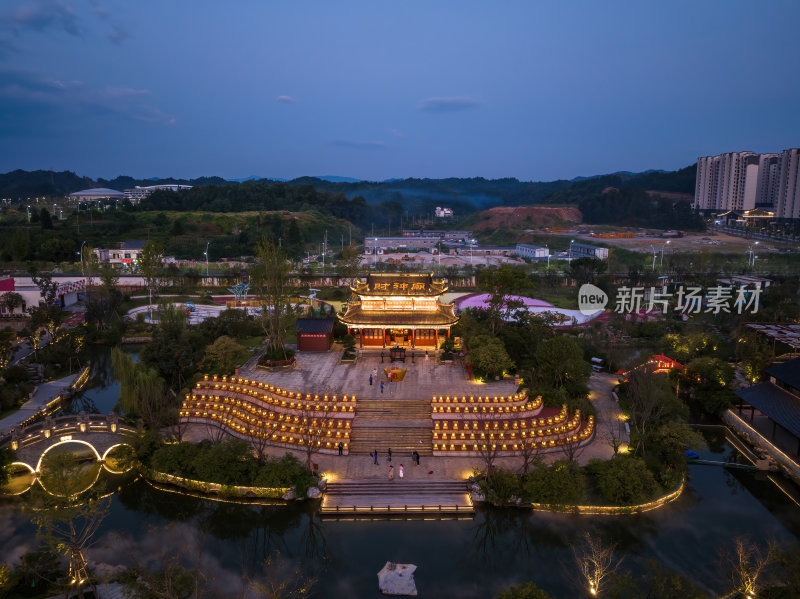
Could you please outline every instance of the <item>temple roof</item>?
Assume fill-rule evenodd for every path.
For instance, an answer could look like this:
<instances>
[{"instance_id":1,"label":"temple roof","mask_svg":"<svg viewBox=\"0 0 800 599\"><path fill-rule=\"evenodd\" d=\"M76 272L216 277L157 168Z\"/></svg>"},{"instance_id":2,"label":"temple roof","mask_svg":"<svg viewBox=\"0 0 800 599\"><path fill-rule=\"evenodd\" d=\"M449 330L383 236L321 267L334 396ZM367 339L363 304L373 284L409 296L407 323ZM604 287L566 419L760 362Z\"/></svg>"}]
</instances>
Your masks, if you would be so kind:
<instances>
[{"instance_id":1,"label":"temple roof","mask_svg":"<svg viewBox=\"0 0 800 599\"><path fill-rule=\"evenodd\" d=\"M446 292L448 288L446 280L433 280L433 273L369 273L365 280L361 280L351 287L352 291L358 295L387 296L399 295L404 296L437 296Z\"/></svg>"},{"instance_id":2,"label":"temple roof","mask_svg":"<svg viewBox=\"0 0 800 599\"><path fill-rule=\"evenodd\" d=\"M439 304L437 311L403 310L362 310L360 304L348 305L347 311L339 317L342 323L352 327L378 328L395 326L402 327L443 327L453 325L458 321L458 317L454 314L452 304Z\"/></svg>"}]
</instances>

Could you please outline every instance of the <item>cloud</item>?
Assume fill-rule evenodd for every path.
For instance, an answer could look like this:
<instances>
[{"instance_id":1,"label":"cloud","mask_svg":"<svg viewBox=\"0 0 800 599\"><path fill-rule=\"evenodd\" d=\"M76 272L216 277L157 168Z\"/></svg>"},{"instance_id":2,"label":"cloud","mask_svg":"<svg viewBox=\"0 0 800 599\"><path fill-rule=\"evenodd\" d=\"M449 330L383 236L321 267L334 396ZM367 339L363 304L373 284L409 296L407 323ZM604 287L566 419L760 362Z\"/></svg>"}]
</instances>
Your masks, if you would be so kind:
<instances>
[{"instance_id":1,"label":"cloud","mask_svg":"<svg viewBox=\"0 0 800 599\"><path fill-rule=\"evenodd\" d=\"M0 133L23 126L46 126L41 122L49 118L53 121L78 122L82 119L92 120L102 116L163 125L173 125L176 118L165 113L151 103L149 90L109 86L97 88L76 80L64 80L44 76L34 72L0 67L0 115L8 115L0 118Z\"/></svg>"},{"instance_id":2,"label":"cloud","mask_svg":"<svg viewBox=\"0 0 800 599\"><path fill-rule=\"evenodd\" d=\"M17 30L30 29L40 32L51 29L62 30L71 35L78 36L82 35L76 12L71 4L62 0L29 0L4 16L4 20L6 24Z\"/></svg>"},{"instance_id":3,"label":"cloud","mask_svg":"<svg viewBox=\"0 0 800 599\"><path fill-rule=\"evenodd\" d=\"M344 148L364 150L381 150L386 149L386 144L382 141L371 141L349 140L340 139L338 140L333 140L329 143L334 146Z\"/></svg>"},{"instance_id":4,"label":"cloud","mask_svg":"<svg viewBox=\"0 0 800 599\"><path fill-rule=\"evenodd\" d=\"M293 97L286 95L280 95L276 97L276 102L286 104L292 104L296 103L296 101Z\"/></svg>"},{"instance_id":5,"label":"cloud","mask_svg":"<svg viewBox=\"0 0 800 599\"><path fill-rule=\"evenodd\" d=\"M418 110L435 113L452 112L474 109L483 106L483 102L470 97L462 96L456 97L434 97L422 100L418 106Z\"/></svg>"},{"instance_id":6,"label":"cloud","mask_svg":"<svg viewBox=\"0 0 800 599\"><path fill-rule=\"evenodd\" d=\"M130 37L131 35L129 28L121 23L117 22L111 24L111 30L105 35L113 44L119 45Z\"/></svg>"},{"instance_id":7,"label":"cloud","mask_svg":"<svg viewBox=\"0 0 800 599\"><path fill-rule=\"evenodd\" d=\"M402 138L407 138L407 136L403 131L395 129L392 129L388 132L395 137Z\"/></svg>"}]
</instances>

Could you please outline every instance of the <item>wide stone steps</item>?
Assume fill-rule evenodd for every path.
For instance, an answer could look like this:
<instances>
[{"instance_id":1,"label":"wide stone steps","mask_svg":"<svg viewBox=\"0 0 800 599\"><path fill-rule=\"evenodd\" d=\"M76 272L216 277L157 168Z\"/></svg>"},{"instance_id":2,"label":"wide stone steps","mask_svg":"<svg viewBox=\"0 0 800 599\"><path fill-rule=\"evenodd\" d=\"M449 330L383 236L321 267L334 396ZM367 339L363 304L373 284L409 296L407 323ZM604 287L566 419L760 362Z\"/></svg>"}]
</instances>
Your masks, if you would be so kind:
<instances>
[{"instance_id":1,"label":"wide stone steps","mask_svg":"<svg viewBox=\"0 0 800 599\"><path fill-rule=\"evenodd\" d=\"M396 478L391 481L343 481L339 483L331 483L327 486L321 508L322 516L353 516L396 515L402 516L417 515L471 515L475 511L463 481L412 481Z\"/></svg>"},{"instance_id":2,"label":"wide stone steps","mask_svg":"<svg viewBox=\"0 0 800 599\"><path fill-rule=\"evenodd\" d=\"M366 428L354 427L351 431L349 454L354 455L366 455L377 449L382 459L386 454L386 450L390 448L398 455L408 455L415 450L421 455L432 456L432 432L430 427L382 427Z\"/></svg>"},{"instance_id":3,"label":"wide stone steps","mask_svg":"<svg viewBox=\"0 0 800 599\"><path fill-rule=\"evenodd\" d=\"M356 418L385 420L396 419L430 419L432 412L431 402L428 400L397 400L378 398L380 399L358 399L356 407Z\"/></svg>"}]
</instances>

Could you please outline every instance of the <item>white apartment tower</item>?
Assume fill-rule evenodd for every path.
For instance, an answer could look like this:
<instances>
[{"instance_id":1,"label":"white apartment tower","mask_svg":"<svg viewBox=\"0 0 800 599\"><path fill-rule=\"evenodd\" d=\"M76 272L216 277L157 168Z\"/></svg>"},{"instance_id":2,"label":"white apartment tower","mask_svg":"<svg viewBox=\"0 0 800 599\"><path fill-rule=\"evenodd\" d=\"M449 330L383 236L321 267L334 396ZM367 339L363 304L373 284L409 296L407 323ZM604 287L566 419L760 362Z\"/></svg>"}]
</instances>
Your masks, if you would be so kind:
<instances>
[{"instance_id":1,"label":"white apartment tower","mask_svg":"<svg viewBox=\"0 0 800 599\"><path fill-rule=\"evenodd\" d=\"M775 205L776 211L776 217L783 219L800 219L800 148L783 150L780 159L779 184L777 198Z\"/></svg>"},{"instance_id":2,"label":"white apartment tower","mask_svg":"<svg viewBox=\"0 0 800 599\"><path fill-rule=\"evenodd\" d=\"M720 213L732 210L740 212L750 210L758 206L775 212L775 217L785 219L800 218L800 149L790 149L778 154L758 154L748 151L728 153L698 158L694 208L705 212Z\"/></svg>"}]
</instances>

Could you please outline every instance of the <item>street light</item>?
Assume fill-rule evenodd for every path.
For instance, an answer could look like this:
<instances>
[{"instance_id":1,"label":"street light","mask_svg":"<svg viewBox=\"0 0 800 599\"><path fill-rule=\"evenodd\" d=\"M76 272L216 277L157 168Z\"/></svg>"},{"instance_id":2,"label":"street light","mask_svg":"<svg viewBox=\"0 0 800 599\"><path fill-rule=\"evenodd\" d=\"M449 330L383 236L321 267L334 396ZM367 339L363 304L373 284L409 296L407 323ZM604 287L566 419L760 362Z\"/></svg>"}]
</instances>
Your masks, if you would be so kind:
<instances>
[{"instance_id":1,"label":"street light","mask_svg":"<svg viewBox=\"0 0 800 599\"><path fill-rule=\"evenodd\" d=\"M547 244L546 243L547 257L547 269L549 272L550 254L549 249L549 245Z\"/></svg>"},{"instance_id":2,"label":"street light","mask_svg":"<svg viewBox=\"0 0 800 599\"><path fill-rule=\"evenodd\" d=\"M749 255L748 264L750 266L754 266L755 261L754 258L754 247L759 244L759 241L755 241L755 242L749 245L748 250Z\"/></svg>"},{"instance_id":3,"label":"street light","mask_svg":"<svg viewBox=\"0 0 800 599\"><path fill-rule=\"evenodd\" d=\"M206 261L206 275L208 278L209 273L208 256L208 250L209 248L210 242L211 241L207 242L207 246L205 251L204 253Z\"/></svg>"},{"instance_id":4,"label":"street light","mask_svg":"<svg viewBox=\"0 0 800 599\"><path fill-rule=\"evenodd\" d=\"M655 248L653 244L651 244L651 249L653 253L652 270L653 272L655 269L655 265L656 257L657 253Z\"/></svg>"},{"instance_id":5,"label":"street light","mask_svg":"<svg viewBox=\"0 0 800 599\"><path fill-rule=\"evenodd\" d=\"M570 240L569 252L568 259L568 264L571 264L571 262L572 246L574 242L574 238L573 240Z\"/></svg>"},{"instance_id":6,"label":"street light","mask_svg":"<svg viewBox=\"0 0 800 599\"><path fill-rule=\"evenodd\" d=\"M670 240L667 240L661 249L660 264L659 263L660 269L661 270L663 270L663 259L664 249L670 242Z\"/></svg>"},{"instance_id":7,"label":"street light","mask_svg":"<svg viewBox=\"0 0 800 599\"><path fill-rule=\"evenodd\" d=\"M78 253L77 253L80 259L82 275L85 277L84 261L83 252L83 248L86 244L88 242L84 241L83 241L80 247L80 249Z\"/></svg>"}]
</instances>

